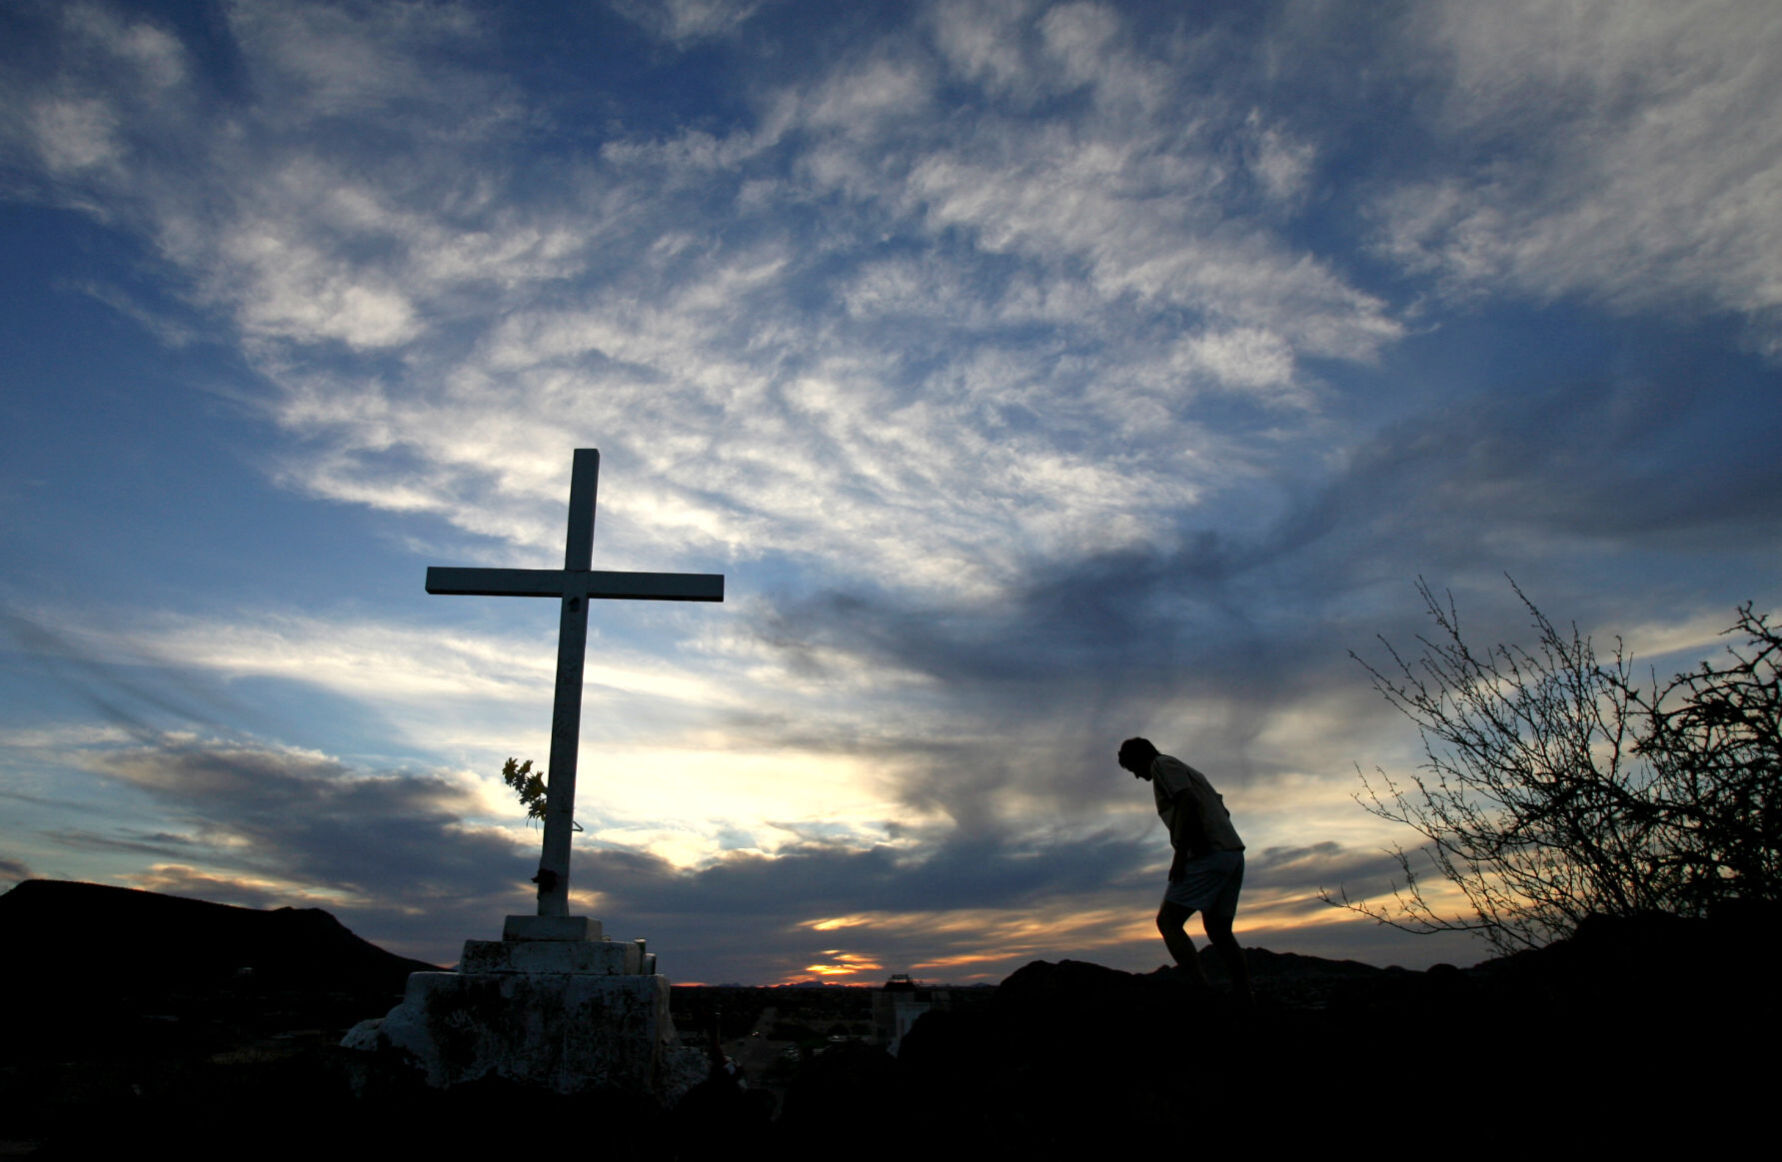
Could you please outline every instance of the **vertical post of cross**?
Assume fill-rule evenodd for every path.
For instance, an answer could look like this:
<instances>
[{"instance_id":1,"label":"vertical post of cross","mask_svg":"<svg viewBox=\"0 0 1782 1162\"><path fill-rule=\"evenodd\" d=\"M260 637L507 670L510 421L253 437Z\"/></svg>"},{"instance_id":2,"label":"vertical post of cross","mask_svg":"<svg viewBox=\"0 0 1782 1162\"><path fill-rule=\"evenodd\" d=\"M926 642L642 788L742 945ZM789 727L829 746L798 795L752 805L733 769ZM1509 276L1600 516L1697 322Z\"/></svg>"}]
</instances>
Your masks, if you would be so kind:
<instances>
[{"instance_id":1,"label":"vertical post of cross","mask_svg":"<svg viewBox=\"0 0 1782 1162\"><path fill-rule=\"evenodd\" d=\"M570 861L583 675L588 619L586 587L565 583L561 600L560 626L542 854L538 875L537 910L539 916L567 916ZM567 575L591 572L600 452L595 449L577 449L574 453L564 563Z\"/></svg>"}]
</instances>

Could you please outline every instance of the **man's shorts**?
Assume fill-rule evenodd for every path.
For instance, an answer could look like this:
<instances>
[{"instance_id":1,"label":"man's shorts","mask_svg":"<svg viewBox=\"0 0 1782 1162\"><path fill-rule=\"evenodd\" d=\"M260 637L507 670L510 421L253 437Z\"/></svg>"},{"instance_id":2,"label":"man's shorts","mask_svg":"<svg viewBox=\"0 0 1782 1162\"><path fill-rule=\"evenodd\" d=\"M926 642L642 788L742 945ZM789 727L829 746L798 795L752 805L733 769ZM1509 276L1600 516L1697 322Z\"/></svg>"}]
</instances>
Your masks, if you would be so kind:
<instances>
[{"instance_id":1,"label":"man's shorts","mask_svg":"<svg viewBox=\"0 0 1782 1162\"><path fill-rule=\"evenodd\" d=\"M1216 851L1186 864L1181 879L1168 883L1163 902L1189 910L1226 918L1234 918L1243 878L1244 864L1243 851Z\"/></svg>"}]
</instances>

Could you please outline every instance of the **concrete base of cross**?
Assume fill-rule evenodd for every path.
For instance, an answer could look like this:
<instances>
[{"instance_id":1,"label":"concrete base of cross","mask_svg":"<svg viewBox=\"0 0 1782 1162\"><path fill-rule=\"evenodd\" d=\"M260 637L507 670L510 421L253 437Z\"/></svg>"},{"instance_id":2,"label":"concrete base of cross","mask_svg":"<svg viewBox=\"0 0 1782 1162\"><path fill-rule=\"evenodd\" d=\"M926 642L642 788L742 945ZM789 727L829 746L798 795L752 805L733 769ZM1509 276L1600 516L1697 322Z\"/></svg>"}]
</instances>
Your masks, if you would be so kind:
<instances>
[{"instance_id":1,"label":"concrete base of cross","mask_svg":"<svg viewBox=\"0 0 1782 1162\"><path fill-rule=\"evenodd\" d=\"M420 972L409 976L403 1002L383 1018L359 1023L343 1038L342 1047L372 1052L422 1071L429 1085L443 1088L494 1077L563 1094L619 1092L670 1103L705 1076L704 1054L679 1048L669 1009L670 981L656 972L655 955L645 952L644 941L620 942L603 939L599 923L585 917L508 917L502 941L467 940L457 972Z\"/></svg>"}]
</instances>

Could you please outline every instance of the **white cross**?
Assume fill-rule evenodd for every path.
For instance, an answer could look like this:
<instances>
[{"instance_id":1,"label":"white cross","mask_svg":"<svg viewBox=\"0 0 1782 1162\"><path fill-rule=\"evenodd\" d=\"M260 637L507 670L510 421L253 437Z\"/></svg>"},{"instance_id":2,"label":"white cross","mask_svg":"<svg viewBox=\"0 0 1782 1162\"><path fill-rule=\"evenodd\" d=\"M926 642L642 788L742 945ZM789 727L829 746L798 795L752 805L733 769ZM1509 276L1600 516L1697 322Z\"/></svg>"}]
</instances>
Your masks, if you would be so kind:
<instances>
[{"instance_id":1,"label":"white cross","mask_svg":"<svg viewBox=\"0 0 1782 1162\"><path fill-rule=\"evenodd\" d=\"M561 598L561 616L542 856L537 879L539 916L568 916L569 871L582 685L587 629L587 600L592 598L722 602L724 593L724 575L591 571L599 457L597 449L575 449L564 563L562 570L428 567L425 586L428 593Z\"/></svg>"}]
</instances>

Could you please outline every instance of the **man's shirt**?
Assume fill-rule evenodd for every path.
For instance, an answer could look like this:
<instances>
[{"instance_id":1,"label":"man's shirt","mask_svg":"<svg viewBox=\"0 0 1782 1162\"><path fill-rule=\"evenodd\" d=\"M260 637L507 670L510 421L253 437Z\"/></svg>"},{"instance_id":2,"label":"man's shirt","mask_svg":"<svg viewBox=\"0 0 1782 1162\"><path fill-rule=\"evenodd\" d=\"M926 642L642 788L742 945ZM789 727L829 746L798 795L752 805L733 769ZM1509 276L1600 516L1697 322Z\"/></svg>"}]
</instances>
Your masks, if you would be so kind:
<instances>
[{"instance_id":1,"label":"man's shirt","mask_svg":"<svg viewBox=\"0 0 1782 1162\"><path fill-rule=\"evenodd\" d=\"M1215 851L1243 851L1245 846L1232 824L1222 798L1202 773L1173 757L1161 754L1150 764L1151 782L1158 812L1174 840L1178 797L1187 793L1199 807L1201 819L1210 848Z\"/></svg>"}]
</instances>

